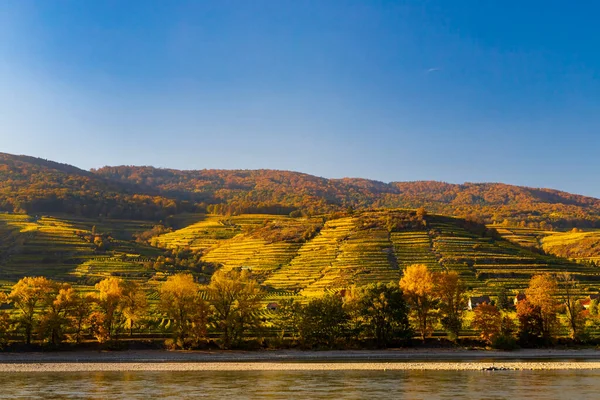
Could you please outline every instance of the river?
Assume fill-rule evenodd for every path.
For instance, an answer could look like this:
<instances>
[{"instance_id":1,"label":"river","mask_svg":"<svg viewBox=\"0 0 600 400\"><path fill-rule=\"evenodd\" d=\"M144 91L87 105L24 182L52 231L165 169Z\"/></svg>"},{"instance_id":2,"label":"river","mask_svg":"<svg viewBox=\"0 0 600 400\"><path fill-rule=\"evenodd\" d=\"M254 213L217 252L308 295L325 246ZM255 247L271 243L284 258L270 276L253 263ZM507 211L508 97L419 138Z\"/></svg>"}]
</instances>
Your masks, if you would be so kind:
<instances>
[{"instance_id":1,"label":"river","mask_svg":"<svg viewBox=\"0 0 600 400\"><path fill-rule=\"evenodd\" d=\"M221 398L232 399L257 398L280 399L509 399L596 399L600 397L600 370L508 371L395 371L198 371L174 372L163 371L99 372L13 372L0 374L0 397L4 399L23 398L39 398L139 399Z\"/></svg>"}]
</instances>

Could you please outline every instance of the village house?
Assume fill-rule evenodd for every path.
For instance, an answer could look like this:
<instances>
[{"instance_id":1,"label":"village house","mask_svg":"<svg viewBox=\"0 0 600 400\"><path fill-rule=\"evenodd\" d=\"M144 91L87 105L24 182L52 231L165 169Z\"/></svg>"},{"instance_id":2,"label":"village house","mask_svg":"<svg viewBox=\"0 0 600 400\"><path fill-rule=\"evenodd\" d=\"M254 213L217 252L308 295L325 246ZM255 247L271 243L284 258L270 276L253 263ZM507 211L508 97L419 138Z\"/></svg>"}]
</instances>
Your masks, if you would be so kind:
<instances>
[{"instance_id":1,"label":"village house","mask_svg":"<svg viewBox=\"0 0 600 400\"><path fill-rule=\"evenodd\" d=\"M586 298L580 301L580 302L584 309L588 310L590 307L594 299L595 300L600 300L600 295L598 294L593 294L591 295L590 295Z\"/></svg>"},{"instance_id":2,"label":"village house","mask_svg":"<svg viewBox=\"0 0 600 400\"><path fill-rule=\"evenodd\" d=\"M276 311L278 308L278 303L272 302L268 304L267 303L266 309L272 311Z\"/></svg>"},{"instance_id":3,"label":"village house","mask_svg":"<svg viewBox=\"0 0 600 400\"><path fill-rule=\"evenodd\" d=\"M491 304L491 300L489 296L485 295L483 296L477 296L469 297L468 304L468 309L471 310L484 303Z\"/></svg>"},{"instance_id":4,"label":"village house","mask_svg":"<svg viewBox=\"0 0 600 400\"><path fill-rule=\"evenodd\" d=\"M520 292L515 296L514 300L514 304L515 306L521 301L526 299L526 296L524 292Z\"/></svg>"}]
</instances>

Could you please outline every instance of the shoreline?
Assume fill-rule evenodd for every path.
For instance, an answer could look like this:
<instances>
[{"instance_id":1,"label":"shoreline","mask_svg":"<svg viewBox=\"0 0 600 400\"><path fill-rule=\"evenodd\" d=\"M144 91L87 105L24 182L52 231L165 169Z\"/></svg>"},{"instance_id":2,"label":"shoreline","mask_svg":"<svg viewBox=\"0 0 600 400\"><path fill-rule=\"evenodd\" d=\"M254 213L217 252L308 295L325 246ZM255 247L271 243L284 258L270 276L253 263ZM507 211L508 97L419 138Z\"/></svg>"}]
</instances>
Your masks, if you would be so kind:
<instances>
[{"instance_id":1,"label":"shoreline","mask_svg":"<svg viewBox=\"0 0 600 400\"><path fill-rule=\"evenodd\" d=\"M536 362L532 361L518 362L495 362L476 361L472 362L384 362L310 363L254 362L226 362L134 363L129 362L61 363L0 363L0 373L41 373L66 372L70 373L93 372L227 372L240 371L244 372L277 371L413 371L479 371L486 372L509 371L571 370L600 370L600 361L584 361L574 362L556 361Z\"/></svg>"},{"instance_id":2,"label":"shoreline","mask_svg":"<svg viewBox=\"0 0 600 400\"><path fill-rule=\"evenodd\" d=\"M312 371L377 370L389 371L412 370L494 370L600 370L600 350L588 349L579 350L529 349L510 352L456 349L393 349L389 350L300 351L296 350L250 351L175 351L153 350L115 351L80 351L13 353L0 353L0 372L107 372L130 371Z\"/></svg>"}]
</instances>

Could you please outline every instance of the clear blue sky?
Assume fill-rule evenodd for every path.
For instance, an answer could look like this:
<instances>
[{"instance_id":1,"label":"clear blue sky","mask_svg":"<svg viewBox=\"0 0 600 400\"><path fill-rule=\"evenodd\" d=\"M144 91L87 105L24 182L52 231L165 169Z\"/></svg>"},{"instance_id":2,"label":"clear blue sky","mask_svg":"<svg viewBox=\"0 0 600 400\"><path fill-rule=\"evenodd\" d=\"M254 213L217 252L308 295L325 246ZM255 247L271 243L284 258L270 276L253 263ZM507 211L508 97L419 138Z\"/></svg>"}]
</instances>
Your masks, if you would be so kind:
<instances>
[{"instance_id":1,"label":"clear blue sky","mask_svg":"<svg viewBox=\"0 0 600 400\"><path fill-rule=\"evenodd\" d=\"M434 180L453 182L502 182L538 187L549 187L600 197L600 23L600 3L593 1L322 1L281 0L263 1L105 1L1 0L0 5L0 151L38 156L87 168L126 164L192 169L213 168L268 168L294 170L332 178L351 176L387 181Z\"/></svg>"}]
</instances>

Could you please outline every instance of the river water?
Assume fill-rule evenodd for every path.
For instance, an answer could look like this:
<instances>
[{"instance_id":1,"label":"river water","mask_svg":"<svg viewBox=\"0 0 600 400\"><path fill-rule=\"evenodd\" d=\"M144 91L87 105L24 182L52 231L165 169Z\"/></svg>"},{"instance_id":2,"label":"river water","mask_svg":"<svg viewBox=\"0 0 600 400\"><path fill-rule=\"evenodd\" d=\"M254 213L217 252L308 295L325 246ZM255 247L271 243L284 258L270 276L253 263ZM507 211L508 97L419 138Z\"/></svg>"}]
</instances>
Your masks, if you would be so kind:
<instances>
[{"instance_id":1,"label":"river water","mask_svg":"<svg viewBox=\"0 0 600 400\"><path fill-rule=\"evenodd\" d=\"M0 375L0 397L4 399L19 398L44 398L137 399L222 398L231 399L257 398L280 399L518 399L600 399L600 370L561 370L554 371L323 371L173 372L88 372L66 373L46 372L24 373L5 373Z\"/></svg>"}]
</instances>

